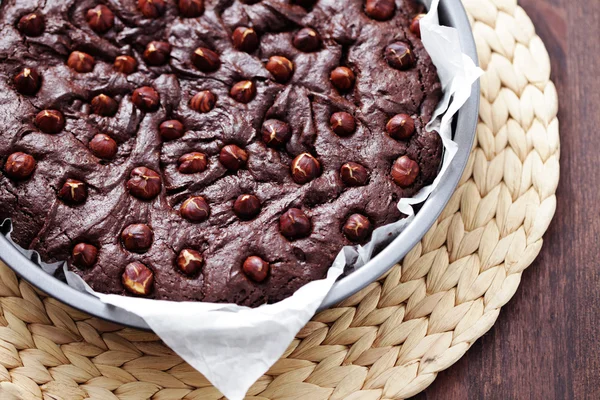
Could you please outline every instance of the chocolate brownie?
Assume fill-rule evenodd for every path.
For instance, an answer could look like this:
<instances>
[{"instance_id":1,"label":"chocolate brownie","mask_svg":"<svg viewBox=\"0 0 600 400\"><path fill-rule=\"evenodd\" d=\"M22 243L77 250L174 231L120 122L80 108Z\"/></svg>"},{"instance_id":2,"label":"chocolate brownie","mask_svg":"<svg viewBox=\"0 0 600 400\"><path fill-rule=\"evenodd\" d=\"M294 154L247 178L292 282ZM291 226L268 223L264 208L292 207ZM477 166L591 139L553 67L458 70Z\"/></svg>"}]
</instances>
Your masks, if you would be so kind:
<instances>
[{"instance_id":1,"label":"chocolate brownie","mask_svg":"<svg viewBox=\"0 0 600 400\"><path fill-rule=\"evenodd\" d=\"M97 291L162 299L236 303L252 306L283 299L308 282L322 278L342 247L367 242L373 229L402 218L396 206L400 198L411 196L436 177L443 149L438 133L423 130L442 94L436 71L420 40L419 20L422 7L415 0L203 0L3 0L0 7L1 36L0 43L0 219L11 218L14 226L13 239L23 247L36 250L46 262L63 260Z\"/></svg>"}]
</instances>

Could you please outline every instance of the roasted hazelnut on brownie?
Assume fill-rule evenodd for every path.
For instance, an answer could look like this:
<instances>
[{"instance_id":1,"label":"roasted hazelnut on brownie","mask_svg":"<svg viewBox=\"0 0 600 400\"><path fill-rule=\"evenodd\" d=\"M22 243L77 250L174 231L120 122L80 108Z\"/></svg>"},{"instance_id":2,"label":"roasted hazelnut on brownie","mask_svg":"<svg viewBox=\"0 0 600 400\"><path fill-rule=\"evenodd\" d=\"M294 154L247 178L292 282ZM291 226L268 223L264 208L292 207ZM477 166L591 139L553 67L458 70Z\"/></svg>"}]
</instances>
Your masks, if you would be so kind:
<instances>
[{"instance_id":1,"label":"roasted hazelnut on brownie","mask_svg":"<svg viewBox=\"0 0 600 400\"><path fill-rule=\"evenodd\" d=\"M74 70L79 73L89 73L94 69L95 61L94 57L86 53L79 51L73 51L68 58L67 63L68 67Z\"/></svg>"},{"instance_id":2,"label":"roasted hazelnut on brownie","mask_svg":"<svg viewBox=\"0 0 600 400\"><path fill-rule=\"evenodd\" d=\"M417 14L412 20L409 27L410 31L418 37L421 38L420 23L421 19L427 14Z\"/></svg>"},{"instance_id":3,"label":"roasted hazelnut on brownie","mask_svg":"<svg viewBox=\"0 0 600 400\"><path fill-rule=\"evenodd\" d=\"M245 220L249 220L253 218L259 214L261 210L261 203L259 199L253 195L245 194L241 195L235 200L233 208L234 212L240 219Z\"/></svg>"},{"instance_id":4,"label":"roasted hazelnut on brownie","mask_svg":"<svg viewBox=\"0 0 600 400\"><path fill-rule=\"evenodd\" d=\"M368 218L361 214L355 213L357 214L353 214L349 217L344 225L343 230L344 235L350 240L354 242L361 242L365 240L369 235L371 231L371 224Z\"/></svg>"},{"instance_id":5,"label":"roasted hazelnut on brownie","mask_svg":"<svg viewBox=\"0 0 600 400\"><path fill-rule=\"evenodd\" d=\"M310 235L312 228L310 219L301 209L295 208L291 208L279 217L279 230L282 235L291 240L302 238Z\"/></svg>"},{"instance_id":6,"label":"roasted hazelnut on brownie","mask_svg":"<svg viewBox=\"0 0 600 400\"><path fill-rule=\"evenodd\" d=\"M86 200L87 196L87 188L85 183L81 181L73 179L67 179L63 185L58 192L58 197L64 202L70 204L78 204L82 203Z\"/></svg>"},{"instance_id":7,"label":"roasted hazelnut on brownie","mask_svg":"<svg viewBox=\"0 0 600 400\"><path fill-rule=\"evenodd\" d=\"M391 173L392 178L397 185L403 188L411 186L415 181L420 171L419 165L415 161L411 159L407 156L400 157L394 162Z\"/></svg>"},{"instance_id":8,"label":"roasted hazelnut on brownie","mask_svg":"<svg viewBox=\"0 0 600 400\"><path fill-rule=\"evenodd\" d=\"M95 246L85 243L79 243L73 248L72 253L72 264L79 268L84 268L82 269L91 268L95 264L97 260L98 250Z\"/></svg>"},{"instance_id":9,"label":"roasted hazelnut on brownie","mask_svg":"<svg viewBox=\"0 0 600 400\"><path fill-rule=\"evenodd\" d=\"M118 103L111 97L107 95L103 94L99 94L92 99L90 105L93 113L102 116L114 116L118 109Z\"/></svg>"},{"instance_id":10,"label":"roasted hazelnut on brownie","mask_svg":"<svg viewBox=\"0 0 600 400\"><path fill-rule=\"evenodd\" d=\"M114 23L114 14L109 8L104 5L97 5L96 7L89 9L86 13L86 19L91 29L98 33L105 33L113 27Z\"/></svg>"},{"instance_id":11,"label":"roasted hazelnut on brownie","mask_svg":"<svg viewBox=\"0 0 600 400\"><path fill-rule=\"evenodd\" d=\"M190 101L190 107L194 110L203 113L207 113L211 111L215 107L217 99L215 95L211 91L205 90L194 95Z\"/></svg>"},{"instance_id":12,"label":"roasted hazelnut on brownie","mask_svg":"<svg viewBox=\"0 0 600 400\"><path fill-rule=\"evenodd\" d=\"M157 91L151 87L145 86L146 87L141 87L135 90L132 95L132 101L136 107L145 112L154 112L159 108L160 104L160 97Z\"/></svg>"},{"instance_id":13,"label":"roasted hazelnut on brownie","mask_svg":"<svg viewBox=\"0 0 600 400\"><path fill-rule=\"evenodd\" d=\"M264 281L267 277L269 273L270 266L266 261L261 258L257 256L249 256L244 262L242 268L247 277L253 281L259 283Z\"/></svg>"},{"instance_id":14,"label":"roasted hazelnut on brownie","mask_svg":"<svg viewBox=\"0 0 600 400\"><path fill-rule=\"evenodd\" d=\"M295 158L292 162L291 167L291 171L292 177L295 182L299 184L304 184L309 182L319 176L321 172L321 167L319 161L310 154L308 153L302 153Z\"/></svg>"},{"instance_id":15,"label":"roasted hazelnut on brownie","mask_svg":"<svg viewBox=\"0 0 600 400\"><path fill-rule=\"evenodd\" d=\"M204 9L205 9L203 0L178 0L178 6L180 15L186 18L195 18L200 16L204 13Z\"/></svg>"},{"instance_id":16,"label":"roasted hazelnut on brownie","mask_svg":"<svg viewBox=\"0 0 600 400\"><path fill-rule=\"evenodd\" d=\"M209 218L210 212L210 208L208 204L204 198L200 196L193 196L184 201L181 206L179 211L181 216L185 219L191 222L195 222L195 223L204 221Z\"/></svg>"},{"instance_id":17,"label":"roasted hazelnut on brownie","mask_svg":"<svg viewBox=\"0 0 600 400\"><path fill-rule=\"evenodd\" d=\"M35 121L36 126L44 133L55 134L60 132L64 129L65 123L64 116L60 111L54 110L44 110L39 112L36 116Z\"/></svg>"},{"instance_id":18,"label":"roasted hazelnut on brownie","mask_svg":"<svg viewBox=\"0 0 600 400\"><path fill-rule=\"evenodd\" d=\"M131 195L142 200L150 200L156 197L161 192L162 184L161 177L157 172L145 167L136 167L131 171L130 178L127 182L127 189Z\"/></svg>"},{"instance_id":19,"label":"roasted hazelnut on brownie","mask_svg":"<svg viewBox=\"0 0 600 400\"><path fill-rule=\"evenodd\" d=\"M218 54L212 50L204 47L198 47L192 54L191 58L192 62L196 68L203 72L213 72L219 69L220 65L220 58Z\"/></svg>"},{"instance_id":20,"label":"roasted hazelnut on brownie","mask_svg":"<svg viewBox=\"0 0 600 400\"><path fill-rule=\"evenodd\" d=\"M298 31L295 35L293 39L293 45L299 50L303 52L312 52L318 50L321 45L321 37L314 29L306 27Z\"/></svg>"},{"instance_id":21,"label":"roasted hazelnut on brownie","mask_svg":"<svg viewBox=\"0 0 600 400\"><path fill-rule=\"evenodd\" d=\"M348 186L364 186L368 179L368 173L365 167L357 163L351 162L343 164L340 170L340 176L344 184Z\"/></svg>"},{"instance_id":22,"label":"roasted hazelnut on brownie","mask_svg":"<svg viewBox=\"0 0 600 400\"><path fill-rule=\"evenodd\" d=\"M294 69L294 65L290 60L285 57L279 56L271 56L266 65L266 69L270 72L276 82L281 83L287 83L291 78L293 74Z\"/></svg>"},{"instance_id":23,"label":"roasted hazelnut on brownie","mask_svg":"<svg viewBox=\"0 0 600 400\"><path fill-rule=\"evenodd\" d=\"M121 240L125 248L130 251L140 253L147 251L151 247L153 240L153 233L150 227L145 224L130 224L121 232Z\"/></svg>"},{"instance_id":24,"label":"roasted hazelnut on brownie","mask_svg":"<svg viewBox=\"0 0 600 400\"><path fill-rule=\"evenodd\" d=\"M392 67L399 70L406 70L412 68L416 64L416 60L414 55L412 51L406 43L400 42L396 42L387 46L385 50L384 56L388 64Z\"/></svg>"},{"instance_id":25,"label":"roasted hazelnut on brownie","mask_svg":"<svg viewBox=\"0 0 600 400\"><path fill-rule=\"evenodd\" d=\"M30 177L35 169L36 165L36 161L31 155L21 152L15 152L8 156L4 168L6 175L10 178L17 180L24 180Z\"/></svg>"},{"instance_id":26,"label":"roasted hazelnut on brownie","mask_svg":"<svg viewBox=\"0 0 600 400\"><path fill-rule=\"evenodd\" d=\"M333 85L339 90L343 91L348 90L352 88L355 82L355 76L354 72L350 69L346 67L341 66L336 68L332 71L330 75L330 79Z\"/></svg>"},{"instance_id":27,"label":"roasted hazelnut on brownie","mask_svg":"<svg viewBox=\"0 0 600 400\"><path fill-rule=\"evenodd\" d=\"M383 21L388 20L393 16L395 9L395 0L367 0L365 7L365 13L371 18L379 21Z\"/></svg>"},{"instance_id":28,"label":"roasted hazelnut on brownie","mask_svg":"<svg viewBox=\"0 0 600 400\"><path fill-rule=\"evenodd\" d=\"M262 138L264 143L271 147L276 147L281 146L288 142L291 137L292 133L290 128L288 124L282 121L274 119L269 119L264 122L262 126Z\"/></svg>"},{"instance_id":29,"label":"roasted hazelnut on brownie","mask_svg":"<svg viewBox=\"0 0 600 400\"><path fill-rule=\"evenodd\" d=\"M356 123L354 117L350 114L346 112L336 112L331 116L330 120L330 124L331 128L336 135L344 137L350 135L355 132L356 128Z\"/></svg>"},{"instance_id":30,"label":"roasted hazelnut on brownie","mask_svg":"<svg viewBox=\"0 0 600 400\"><path fill-rule=\"evenodd\" d=\"M157 18L164 14L166 7L165 0L138 0L137 2L138 8L143 15L148 18Z\"/></svg>"},{"instance_id":31,"label":"roasted hazelnut on brownie","mask_svg":"<svg viewBox=\"0 0 600 400\"><path fill-rule=\"evenodd\" d=\"M254 52L258 47L259 43L259 39L257 34L253 28L249 27L237 27L234 31L232 35L232 39L233 45L237 50L249 53Z\"/></svg>"},{"instance_id":32,"label":"roasted hazelnut on brownie","mask_svg":"<svg viewBox=\"0 0 600 400\"><path fill-rule=\"evenodd\" d=\"M40 36L44 32L45 24L44 18L42 15L35 13L31 13L23 16L19 19L17 26L20 32L21 32L27 36L33 37Z\"/></svg>"},{"instance_id":33,"label":"roasted hazelnut on brownie","mask_svg":"<svg viewBox=\"0 0 600 400\"><path fill-rule=\"evenodd\" d=\"M227 145L222 148L219 155L219 160L222 165L226 168L231 171L236 171L245 166L248 160L248 153L237 145Z\"/></svg>"},{"instance_id":34,"label":"roasted hazelnut on brownie","mask_svg":"<svg viewBox=\"0 0 600 400\"><path fill-rule=\"evenodd\" d=\"M153 66L158 66L163 65L167 63L169 59L171 50L171 46L169 43L161 41L151 41L147 46L143 54L145 62Z\"/></svg>"},{"instance_id":35,"label":"roasted hazelnut on brownie","mask_svg":"<svg viewBox=\"0 0 600 400\"><path fill-rule=\"evenodd\" d=\"M41 84L41 80L39 75L35 69L26 67L16 74L13 80L17 91L24 95L34 95L39 89Z\"/></svg>"},{"instance_id":36,"label":"roasted hazelnut on brownie","mask_svg":"<svg viewBox=\"0 0 600 400\"><path fill-rule=\"evenodd\" d=\"M114 64L114 67L116 71L126 74L130 74L135 72L137 68L137 60L131 56L125 55L121 55L116 57Z\"/></svg>"},{"instance_id":37,"label":"roasted hazelnut on brownie","mask_svg":"<svg viewBox=\"0 0 600 400\"><path fill-rule=\"evenodd\" d=\"M203 265L203 258L200 252L190 249L183 249L179 254L176 260L176 264L179 270L186 275L190 276L194 275L200 271Z\"/></svg>"},{"instance_id":38,"label":"roasted hazelnut on brownie","mask_svg":"<svg viewBox=\"0 0 600 400\"><path fill-rule=\"evenodd\" d=\"M183 137L185 130L184 125L180 121L176 120L168 120L161 123L159 127L159 132L161 136L164 140L174 140Z\"/></svg>"},{"instance_id":39,"label":"roasted hazelnut on brownie","mask_svg":"<svg viewBox=\"0 0 600 400\"><path fill-rule=\"evenodd\" d=\"M89 143L89 148L93 155L99 158L104 159L111 159L115 157L118 149L116 141L109 136L105 134L100 133L95 135Z\"/></svg>"},{"instance_id":40,"label":"roasted hazelnut on brownie","mask_svg":"<svg viewBox=\"0 0 600 400\"><path fill-rule=\"evenodd\" d=\"M409 115L405 114L397 114L389 120L386 126L386 131L390 137L399 140L405 140L410 138L414 134L415 130L415 124L413 119Z\"/></svg>"},{"instance_id":41,"label":"roasted hazelnut on brownie","mask_svg":"<svg viewBox=\"0 0 600 400\"><path fill-rule=\"evenodd\" d=\"M134 261L126 266L122 276L122 283L125 289L132 294L140 296L144 296L149 295L152 291L154 283L154 273L145 265L138 261Z\"/></svg>"},{"instance_id":42,"label":"roasted hazelnut on brownie","mask_svg":"<svg viewBox=\"0 0 600 400\"><path fill-rule=\"evenodd\" d=\"M254 82L248 80L246 81L241 81L233 85L230 91L230 96L235 100L239 102L244 104L248 103L254 99L256 95L256 87Z\"/></svg>"},{"instance_id":43,"label":"roasted hazelnut on brownie","mask_svg":"<svg viewBox=\"0 0 600 400\"><path fill-rule=\"evenodd\" d=\"M180 173L186 174L190 174L202 172L206 170L208 164L208 160L206 155L202 153L198 152L193 152L182 155L178 160L178 166L177 168Z\"/></svg>"}]
</instances>

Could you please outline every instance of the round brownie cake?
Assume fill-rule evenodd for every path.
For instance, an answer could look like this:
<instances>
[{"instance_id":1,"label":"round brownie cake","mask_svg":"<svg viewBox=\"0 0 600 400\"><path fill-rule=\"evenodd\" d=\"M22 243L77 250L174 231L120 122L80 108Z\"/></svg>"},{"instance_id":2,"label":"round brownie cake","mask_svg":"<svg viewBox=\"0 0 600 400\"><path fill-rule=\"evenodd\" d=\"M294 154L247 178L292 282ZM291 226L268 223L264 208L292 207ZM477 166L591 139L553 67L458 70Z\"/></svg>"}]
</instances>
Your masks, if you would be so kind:
<instances>
[{"instance_id":1,"label":"round brownie cake","mask_svg":"<svg viewBox=\"0 0 600 400\"><path fill-rule=\"evenodd\" d=\"M11 218L14 229L11 237L20 246L38 251L45 262L64 261L96 291L161 299L228 302L251 306L280 301L311 280L322 278L343 246L367 243L374 229L402 218L396 204L435 179L443 152L439 134L424 130L442 93L437 73L420 40L419 19L424 8L413 0L5 0L0 5L1 36L0 41L0 220Z\"/></svg>"}]
</instances>

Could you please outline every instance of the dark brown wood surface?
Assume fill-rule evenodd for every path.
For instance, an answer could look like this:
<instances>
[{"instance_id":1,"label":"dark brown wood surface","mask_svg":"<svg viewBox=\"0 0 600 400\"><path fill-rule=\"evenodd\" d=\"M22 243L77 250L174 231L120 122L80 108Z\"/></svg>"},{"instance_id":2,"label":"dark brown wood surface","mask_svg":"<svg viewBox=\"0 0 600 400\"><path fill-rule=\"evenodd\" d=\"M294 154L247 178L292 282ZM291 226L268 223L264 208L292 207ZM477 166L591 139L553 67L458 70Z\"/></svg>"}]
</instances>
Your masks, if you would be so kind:
<instances>
[{"instance_id":1,"label":"dark brown wood surface","mask_svg":"<svg viewBox=\"0 0 600 400\"><path fill-rule=\"evenodd\" d=\"M561 177L557 195L558 201L557 213L544 239L544 246L538 259L524 272L519 290L514 297L503 309L494 327L473 345L464 357L449 369L439 374L437 380L417 399L600 399L600 0L519 0L521 5L532 19L549 52L552 62L552 78L558 89L560 108L559 114L561 141Z\"/></svg>"}]
</instances>

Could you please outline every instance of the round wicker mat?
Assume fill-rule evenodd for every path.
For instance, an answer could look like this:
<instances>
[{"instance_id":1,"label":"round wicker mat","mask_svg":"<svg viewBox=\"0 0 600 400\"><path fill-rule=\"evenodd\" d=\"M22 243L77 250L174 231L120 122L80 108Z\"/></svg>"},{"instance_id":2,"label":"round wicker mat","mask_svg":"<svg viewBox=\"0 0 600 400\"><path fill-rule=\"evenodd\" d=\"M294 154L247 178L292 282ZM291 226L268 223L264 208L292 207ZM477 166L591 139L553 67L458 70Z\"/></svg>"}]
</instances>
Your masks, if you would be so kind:
<instances>
[{"instance_id":1,"label":"round wicker mat","mask_svg":"<svg viewBox=\"0 0 600 400\"><path fill-rule=\"evenodd\" d=\"M476 142L460 186L436 224L402 262L383 277L343 303L319 314L300 332L283 357L250 390L249 399L329 399L366 400L407 398L425 389L440 371L454 364L496 321L501 307L514 295L523 271L534 259L542 247L542 237L556 209L555 192L559 177L559 137L556 90L550 79L549 57L528 16L513 0L463 0L470 14L482 68L487 71L481 80L481 110ZM0 399L13 399L219 399L222 395L152 334L121 327L91 317L42 295L0 262Z\"/></svg>"}]
</instances>

